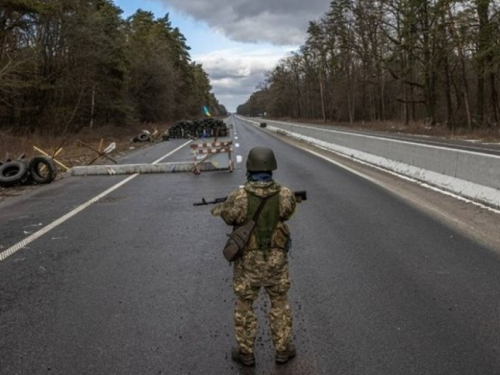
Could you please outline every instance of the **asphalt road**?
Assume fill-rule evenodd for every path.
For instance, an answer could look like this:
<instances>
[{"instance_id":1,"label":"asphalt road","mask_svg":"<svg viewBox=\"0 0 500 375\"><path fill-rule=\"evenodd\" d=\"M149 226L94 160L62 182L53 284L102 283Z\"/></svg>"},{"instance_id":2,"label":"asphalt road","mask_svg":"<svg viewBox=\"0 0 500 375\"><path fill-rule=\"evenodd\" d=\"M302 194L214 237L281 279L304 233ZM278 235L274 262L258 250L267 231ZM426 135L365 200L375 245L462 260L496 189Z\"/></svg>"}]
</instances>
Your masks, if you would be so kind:
<instances>
[{"instance_id":1,"label":"asphalt road","mask_svg":"<svg viewBox=\"0 0 500 375\"><path fill-rule=\"evenodd\" d=\"M275 366L266 315L269 304L263 292L257 304L260 325L256 353L256 369L241 369L227 357L234 342L232 327L233 298L231 287L231 269L222 257L221 248L229 228L209 214L209 207L192 206L199 199L222 197L245 181L244 164L238 164L235 173L213 172L194 174L139 175L0 263L0 375L25 374L266 374L489 375L500 374L500 254L482 245L370 181L237 121L237 154L245 157L252 146L263 145L274 148L279 163L276 179L294 190L308 190L308 201L301 204L290 222L293 238L291 254L292 289L290 295L294 318L294 336L299 356L285 366ZM103 177L69 178L0 204L0 253L128 177ZM153 162L183 144L185 140L173 140L129 156L127 162ZM184 148L165 160L181 160L189 155Z\"/></svg>"}]
</instances>

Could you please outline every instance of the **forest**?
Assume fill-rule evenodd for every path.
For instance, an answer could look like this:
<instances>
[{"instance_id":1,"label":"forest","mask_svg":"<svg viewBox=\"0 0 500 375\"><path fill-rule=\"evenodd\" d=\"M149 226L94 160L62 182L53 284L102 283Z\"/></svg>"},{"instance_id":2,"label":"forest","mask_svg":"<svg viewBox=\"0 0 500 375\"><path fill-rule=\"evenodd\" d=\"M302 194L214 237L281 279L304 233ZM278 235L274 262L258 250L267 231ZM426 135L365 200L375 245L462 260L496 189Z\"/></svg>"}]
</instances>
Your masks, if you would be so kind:
<instances>
[{"instance_id":1,"label":"forest","mask_svg":"<svg viewBox=\"0 0 500 375\"><path fill-rule=\"evenodd\" d=\"M500 88L500 2L491 0L333 0L326 14L318 20L309 22L306 41L300 48L283 59L272 69L247 102L238 107L238 113L243 115L297 118L349 123L360 122L396 121L405 124L420 123L429 126L440 124L451 130L498 129L500 112L499 92Z\"/></svg>"},{"instance_id":2,"label":"forest","mask_svg":"<svg viewBox=\"0 0 500 375\"><path fill-rule=\"evenodd\" d=\"M0 129L26 134L32 132L55 134L74 133L85 127L97 127L105 125L126 126L132 122L158 123L203 116L202 108L206 105L213 115L226 115L226 110L213 95L208 76L201 65L191 60L190 49L181 31L172 25L168 15L158 19L150 12L140 10L124 20L121 10L110 0L2 0L0 8Z\"/></svg>"}]
</instances>

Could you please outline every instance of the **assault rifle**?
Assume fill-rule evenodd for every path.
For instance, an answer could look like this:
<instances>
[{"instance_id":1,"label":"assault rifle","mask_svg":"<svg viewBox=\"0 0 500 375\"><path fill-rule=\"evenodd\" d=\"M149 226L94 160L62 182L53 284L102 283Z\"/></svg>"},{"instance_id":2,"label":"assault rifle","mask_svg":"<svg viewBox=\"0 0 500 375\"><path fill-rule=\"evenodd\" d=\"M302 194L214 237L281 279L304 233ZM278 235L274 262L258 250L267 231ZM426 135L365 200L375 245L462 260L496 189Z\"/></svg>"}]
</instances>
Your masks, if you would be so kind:
<instances>
[{"instance_id":1,"label":"assault rifle","mask_svg":"<svg viewBox=\"0 0 500 375\"><path fill-rule=\"evenodd\" d=\"M228 197L224 197L222 198L216 198L212 201L206 201L203 197L201 202L195 203L192 205L197 206L206 205L222 203L226 201ZM295 191L294 194L297 201L299 203L303 201L307 200L307 192L305 191Z\"/></svg>"}]
</instances>

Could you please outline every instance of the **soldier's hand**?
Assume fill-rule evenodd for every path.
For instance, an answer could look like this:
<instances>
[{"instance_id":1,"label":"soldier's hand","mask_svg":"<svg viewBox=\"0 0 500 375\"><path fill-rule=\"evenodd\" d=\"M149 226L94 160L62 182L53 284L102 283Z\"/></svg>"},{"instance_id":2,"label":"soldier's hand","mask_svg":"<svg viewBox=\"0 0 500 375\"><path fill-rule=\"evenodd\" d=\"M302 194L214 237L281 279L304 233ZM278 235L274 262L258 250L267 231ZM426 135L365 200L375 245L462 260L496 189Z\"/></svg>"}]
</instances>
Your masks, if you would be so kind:
<instances>
[{"instance_id":1,"label":"soldier's hand","mask_svg":"<svg viewBox=\"0 0 500 375\"><path fill-rule=\"evenodd\" d=\"M220 204L216 204L211 210L211 215L215 217L220 216L222 209L222 203L218 203Z\"/></svg>"}]
</instances>

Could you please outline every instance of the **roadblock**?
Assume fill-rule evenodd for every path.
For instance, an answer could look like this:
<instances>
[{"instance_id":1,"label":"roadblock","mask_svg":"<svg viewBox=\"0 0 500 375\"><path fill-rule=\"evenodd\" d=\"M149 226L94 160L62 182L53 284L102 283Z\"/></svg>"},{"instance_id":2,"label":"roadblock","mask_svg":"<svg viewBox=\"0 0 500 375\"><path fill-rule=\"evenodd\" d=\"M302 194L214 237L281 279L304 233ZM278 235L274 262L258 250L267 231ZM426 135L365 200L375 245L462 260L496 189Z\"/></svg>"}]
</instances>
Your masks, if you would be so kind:
<instances>
[{"instance_id":1,"label":"roadblock","mask_svg":"<svg viewBox=\"0 0 500 375\"><path fill-rule=\"evenodd\" d=\"M141 173L141 174L156 173L171 173L188 172L199 174L203 171L234 171L233 152L233 144L232 139L228 137L224 137L218 141L214 138L209 138L204 140L192 141L188 141L190 148L181 146L183 149L179 154L180 161L165 163L159 163L151 164L147 163L139 164L99 165L76 166L71 169L71 175L76 176L109 175L117 175Z\"/></svg>"},{"instance_id":2,"label":"roadblock","mask_svg":"<svg viewBox=\"0 0 500 375\"><path fill-rule=\"evenodd\" d=\"M233 150L232 145L233 144L231 140L218 142L214 140L213 142L198 142L190 145L191 151L194 156L194 164L193 173L198 174L202 172L198 165L209 162L216 170L227 170L231 172L235 171L232 159L232 154Z\"/></svg>"}]
</instances>

